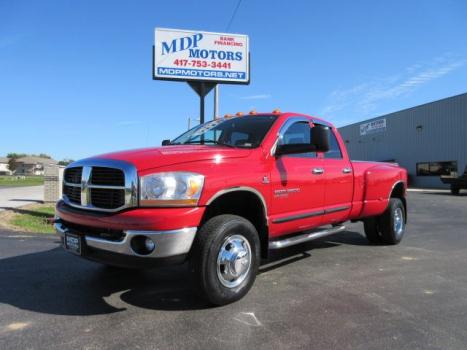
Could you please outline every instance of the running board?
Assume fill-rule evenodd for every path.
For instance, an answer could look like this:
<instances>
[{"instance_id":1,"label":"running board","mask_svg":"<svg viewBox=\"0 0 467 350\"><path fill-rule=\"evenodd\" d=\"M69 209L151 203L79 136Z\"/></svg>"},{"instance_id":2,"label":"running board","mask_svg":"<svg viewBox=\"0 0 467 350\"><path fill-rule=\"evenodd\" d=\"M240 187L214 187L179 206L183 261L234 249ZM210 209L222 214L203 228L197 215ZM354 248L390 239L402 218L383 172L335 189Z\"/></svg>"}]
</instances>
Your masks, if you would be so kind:
<instances>
[{"instance_id":1,"label":"running board","mask_svg":"<svg viewBox=\"0 0 467 350\"><path fill-rule=\"evenodd\" d=\"M279 240L269 241L269 249L280 249L295 245L316 239L333 234L344 231L346 229L345 226L338 226L330 228L304 234L292 237Z\"/></svg>"}]
</instances>

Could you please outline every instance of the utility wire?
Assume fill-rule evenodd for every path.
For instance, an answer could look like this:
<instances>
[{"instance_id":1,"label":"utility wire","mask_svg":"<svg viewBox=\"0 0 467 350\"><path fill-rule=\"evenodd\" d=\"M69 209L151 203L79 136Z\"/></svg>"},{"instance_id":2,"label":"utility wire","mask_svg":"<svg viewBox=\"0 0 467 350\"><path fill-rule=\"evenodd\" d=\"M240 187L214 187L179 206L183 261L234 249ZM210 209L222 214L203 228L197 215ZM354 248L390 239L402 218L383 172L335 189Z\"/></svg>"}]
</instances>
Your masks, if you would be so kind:
<instances>
[{"instance_id":1,"label":"utility wire","mask_svg":"<svg viewBox=\"0 0 467 350\"><path fill-rule=\"evenodd\" d=\"M242 0L238 0L237 4L231 17L226 28L226 32L228 32L231 26L241 4ZM214 118L216 118L216 116L218 113L218 99L219 85L217 85L215 86L214 95Z\"/></svg>"},{"instance_id":2,"label":"utility wire","mask_svg":"<svg viewBox=\"0 0 467 350\"><path fill-rule=\"evenodd\" d=\"M242 1L243 0L240 0L238 1L231 18L230 19L226 28L226 32L228 32L236 15Z\"/></svg>"}]
</instances>

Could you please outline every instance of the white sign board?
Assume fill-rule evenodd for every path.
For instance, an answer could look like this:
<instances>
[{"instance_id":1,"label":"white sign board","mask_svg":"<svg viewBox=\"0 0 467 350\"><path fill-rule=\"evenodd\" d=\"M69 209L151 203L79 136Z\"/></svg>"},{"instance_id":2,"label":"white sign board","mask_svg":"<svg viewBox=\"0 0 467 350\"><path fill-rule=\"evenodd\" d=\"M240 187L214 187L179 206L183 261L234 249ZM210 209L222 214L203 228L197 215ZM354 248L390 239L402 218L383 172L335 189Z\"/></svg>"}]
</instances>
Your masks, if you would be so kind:
<instances>
[{"instance_id":1,"label":"white sign board","mask_svg":"<svg viewBox=\"0 0 467 350\"><path fill-rule=\"evenodd\" d=\"M207 81L225 83L249 84L249 49L248 36L244 35L183 30L156 28L155 33L154 59L153 74L154 79L192 81Z\"/></svg>"},{"instance_id":2,"label":"white sign board","mask_svg":"<svg viewBox=\"0 0 467 350\"><path fill-rule=\"evenodd\" d=\"M386 119L384 118L365 123L361 124L360 125L360 134L361 136L374 133L381 132L385 131L386 127Z\"/></svg>"}]
</instances>

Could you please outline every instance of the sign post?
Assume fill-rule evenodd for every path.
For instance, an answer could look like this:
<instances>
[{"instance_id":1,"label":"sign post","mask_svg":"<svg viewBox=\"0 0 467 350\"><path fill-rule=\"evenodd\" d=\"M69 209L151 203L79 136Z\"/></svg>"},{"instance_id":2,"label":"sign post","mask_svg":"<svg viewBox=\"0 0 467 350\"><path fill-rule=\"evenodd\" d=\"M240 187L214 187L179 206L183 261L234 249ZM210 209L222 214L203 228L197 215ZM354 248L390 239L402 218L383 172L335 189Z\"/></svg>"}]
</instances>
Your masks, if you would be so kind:
<instances>
[{"instance_id":1,"label":"sign post","mask_svg":"<svg viewBox=\"0 0 467 350\"><path fill-rule=\"evenodd\" d=\"M205 97L216 85L215 83L201 82L189 81L188 83L193 90L199 95L200 99L200 124L203 124L205 120Z\"/></svg>"},{"instance_id":2,"label":"sign post","mask_svg":"<svg viewBox=\"0 0 467 350\"><path fill-rule=\"evenodd\" d=\"M239 34L217 33L173 29L155 28L155 42L153 56L153 80L166 80L187 82L200 98L200 124L205 122L205 96L218 84L250 84L250 64L248 36Z\"/></svg>"}]
</instances>

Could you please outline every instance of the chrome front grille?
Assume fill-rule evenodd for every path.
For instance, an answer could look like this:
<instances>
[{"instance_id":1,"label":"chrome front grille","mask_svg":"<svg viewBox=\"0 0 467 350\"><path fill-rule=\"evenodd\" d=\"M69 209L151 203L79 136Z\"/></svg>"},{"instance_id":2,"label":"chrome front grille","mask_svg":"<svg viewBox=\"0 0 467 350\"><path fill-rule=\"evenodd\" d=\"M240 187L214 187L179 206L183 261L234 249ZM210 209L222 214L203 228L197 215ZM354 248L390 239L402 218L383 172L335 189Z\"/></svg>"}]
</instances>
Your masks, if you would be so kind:
<instances>
[{"instance_id":1,"label":"chrome front grille","mask_svg":"<svg viewBox=\"0 0 467 350\"><path fill-rule=\"evenodd\" d=\"M94 188L90 188L90 200L92 205L96 207L108 209L113 209L118 208L124 205L125 199L125 193L124 189L116 189Z\"/></svg>"},{"instance_id":2,"label":"chrome front grille","mask_svg":"<svg viewBox=\"0 0 467 350\"><path fill-rule=\"evenodd\" d=\"M64 195L66 195L69 201L76 204L80 205L81 203L81 191L80 187L77 187L68 185L64 185L63 190Z\"/></svg>"},{"instance_id":3,"label":"chrome front grille","mask_svg":"<svg viewBox=\"0 0 467 350\"><path fill-rule=\"evenodd\" d=\"M104 211L112 212L137 205L137 173L134 166L126 162L101 159L90 159L73 163L66 168L64 173L63 192L63 200L71 206L89 210Z\"/></svg>"},{"instance_id":4,"label":"chrome front grille","mask_svg":"<svg viewBox=\"0 0 467 350\"><path fill-rule=\"evenodd\" d=\"M72 168L67 168L64 174L64 178L66 182L76 184L80 184L81 182L82 171L82 167L76 167Z\"/></svg>"},{"instance_id":5,"label":"chrome front grille","mask_svg":"<svg viewBox=\"0 0 467 350\"><path fill-rule=\"evenodd\" d=\"M91 183L97 185L124 186L125 182L125 177L123 171L120 169L111 168L103 167L93 167L91 174Z\"/></svg>"}]
</instances>

